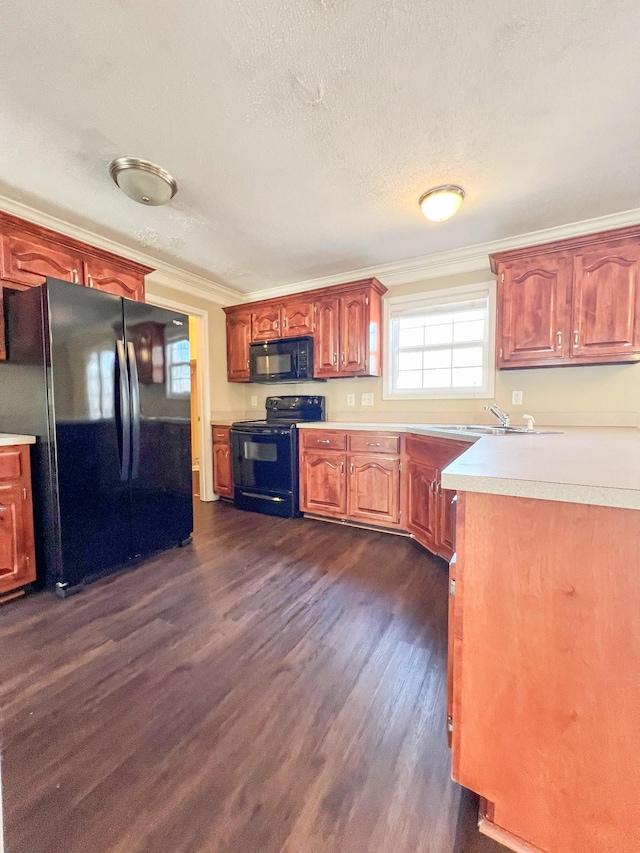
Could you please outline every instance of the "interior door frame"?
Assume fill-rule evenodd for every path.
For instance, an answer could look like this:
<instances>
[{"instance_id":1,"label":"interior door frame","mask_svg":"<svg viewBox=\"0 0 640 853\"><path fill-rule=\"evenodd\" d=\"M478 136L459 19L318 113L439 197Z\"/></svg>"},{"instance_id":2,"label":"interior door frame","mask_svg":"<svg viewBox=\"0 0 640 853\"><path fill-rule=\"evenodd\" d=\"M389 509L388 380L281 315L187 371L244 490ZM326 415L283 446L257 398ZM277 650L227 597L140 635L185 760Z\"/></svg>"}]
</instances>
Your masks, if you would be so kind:
<instances>
[{"instance_id":1,"label":"interior door frame","mask_svg":"<svg viewBox=\"0 0 640 853\"><path fill-rule=\"evenodd\" d=\"M209 319L207 311L190 305L149 293L145 301L150 304L176 311L193 317L196 323L197 335L196 361L198 373L198 410L200 421L199 437L200 449L200 501L218 500L213 491L213 461L212 438L209 414L211 410L209 336Z\"/></svg>"}]
</instances>

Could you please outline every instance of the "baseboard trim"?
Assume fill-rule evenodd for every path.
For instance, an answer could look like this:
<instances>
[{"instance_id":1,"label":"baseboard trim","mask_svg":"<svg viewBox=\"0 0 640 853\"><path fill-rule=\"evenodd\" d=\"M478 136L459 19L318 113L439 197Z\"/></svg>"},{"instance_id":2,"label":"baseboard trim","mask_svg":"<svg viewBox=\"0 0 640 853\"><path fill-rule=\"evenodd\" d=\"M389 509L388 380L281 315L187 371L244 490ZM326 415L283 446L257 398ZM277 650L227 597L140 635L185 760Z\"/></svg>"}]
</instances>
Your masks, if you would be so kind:
<instances>
[{"instance_id":1,"label":"baseboard trim","mask_svg":"<svg viewBox=\"0 0 640 853\"><path fill-rule=\"evenodd\" d=\"M494 811L494 805L481 796L478 817L478 828L480 832L498 843L504 846L515 853L550 853L541 848L535 847L517 836L505 830L493 823Z\"/></svg>"},{"instance_id":2,"label":"baseboard trim","mask_svg":"<svg viewBox=\"0 0 640 853\"><path fill-rule=\"evenodd\" d=\"M375 532L380 532L398 536L405 538L413 538L411 534L406 531L362 522L313 514L311 513L303 513L303 517L312 520L316 520L335 524L343 526L347 526Z\"/></svg>"}]
</instances>

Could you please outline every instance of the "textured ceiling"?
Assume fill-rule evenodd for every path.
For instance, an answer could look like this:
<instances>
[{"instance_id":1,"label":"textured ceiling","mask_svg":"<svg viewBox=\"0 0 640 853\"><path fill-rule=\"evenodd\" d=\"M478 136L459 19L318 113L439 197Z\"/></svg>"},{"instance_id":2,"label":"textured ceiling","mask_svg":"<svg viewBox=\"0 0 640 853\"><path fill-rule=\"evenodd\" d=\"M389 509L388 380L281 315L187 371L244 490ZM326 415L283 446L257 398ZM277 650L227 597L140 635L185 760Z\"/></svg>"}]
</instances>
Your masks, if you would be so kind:
<instances>
[{"instance_id":1,"label":"textured ceiling","mask_svg":"<svg viewBox=\"0 0 640 853\"><path fill-rule=\"evenodd\" d=\"M639 52L640 4L635 0L521 0L287 0L59 0L53 4L6 0L0 5L0 192L245 292L464 246L639 207L640 163ZM157 160L175 175L181 189L172 203L162 208L145 208L124 197L109 180L106 164L121 154ZM416 201L423 190L442 182L460 183L468 193L462 212L448 224L432 225L421 216Z\"/></svg>"}]
</instances>

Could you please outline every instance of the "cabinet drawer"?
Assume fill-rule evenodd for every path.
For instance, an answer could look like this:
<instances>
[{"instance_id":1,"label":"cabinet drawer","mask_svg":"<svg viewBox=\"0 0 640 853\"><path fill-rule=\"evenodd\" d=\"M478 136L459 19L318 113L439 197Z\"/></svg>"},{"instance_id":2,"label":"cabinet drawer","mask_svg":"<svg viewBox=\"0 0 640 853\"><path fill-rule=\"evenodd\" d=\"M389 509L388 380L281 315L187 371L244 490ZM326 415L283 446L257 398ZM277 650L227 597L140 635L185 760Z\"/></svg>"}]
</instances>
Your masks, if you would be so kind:
<instances>
[{"instance_id":1,"label":"cabinet drawer","mask_svg":"<svg viewBox=\"0 0 640 853\"><path fill-rule=\"evenodd\" d=\"M230 439L230 428L226 426L215 426L215 424L212 428L213 436L213 443L228 443Z\"/></svg>"},{"instance_id":2,"label":"cabinet drawer","mask_svg":"<svg viewBox=\"0 0 640 853\"><path fill-rule=\"evenodd\" d=\"M321 449L346 450L347 437L346 433L323 430L304 430L302 436L303 437L302 444L305 449L311 449L316 448Z\"/></svg>"},{"instance_id":3,"label":"cabinet drawer","mask_svg":"<svg viewBox=\"0 0 640 853\"><path fill-rule=\"evenodd\" d=\"M18 447L5 448L7 449L0 448L0 479L5 480L18 480L22 478L21 451Z\"/></svg>"},{"instance_id":4,"label":"cabinet drawer","mask_svg":"<svg viewBox=\"0 0 640 853\"><path fill-rule=\"evenodd\" d=\"M400 440L398 435L382 435L374 433L358 432L349 435L349 450L361 453L375 453L398 454L400 449Z\"/></svg>"}]
</instances>

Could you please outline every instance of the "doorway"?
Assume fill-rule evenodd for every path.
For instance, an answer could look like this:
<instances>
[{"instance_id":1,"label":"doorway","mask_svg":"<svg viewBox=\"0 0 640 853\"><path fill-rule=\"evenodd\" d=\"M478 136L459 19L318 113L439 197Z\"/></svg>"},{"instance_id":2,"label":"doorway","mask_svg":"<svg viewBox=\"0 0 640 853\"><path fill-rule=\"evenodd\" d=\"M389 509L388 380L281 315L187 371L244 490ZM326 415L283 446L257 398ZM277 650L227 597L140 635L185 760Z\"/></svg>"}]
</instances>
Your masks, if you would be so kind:
<instances>
[{"instance_id":1,"label":"doorway","mask_svg":"<svg viewBox=\"0 0 640 853\"><path fill-rule=\"evenodd\" d=\"M147 301L151 304L177 311L187 315L189 319L190 359L190 373L192 381L191 394L191 412L192 470L194 493L200 501L211 501L215 499L213 491L213 471L210 420L209 334L208 311L148 293Z\"/></svg>"}]
</instances>

